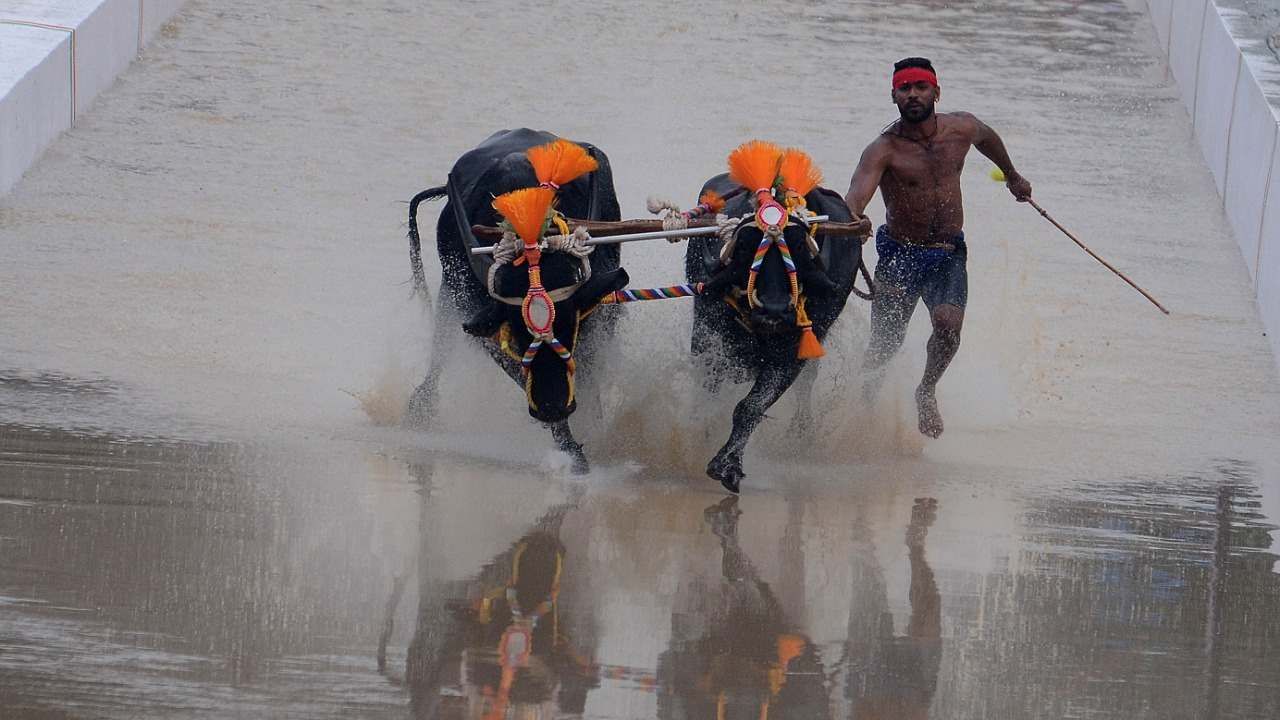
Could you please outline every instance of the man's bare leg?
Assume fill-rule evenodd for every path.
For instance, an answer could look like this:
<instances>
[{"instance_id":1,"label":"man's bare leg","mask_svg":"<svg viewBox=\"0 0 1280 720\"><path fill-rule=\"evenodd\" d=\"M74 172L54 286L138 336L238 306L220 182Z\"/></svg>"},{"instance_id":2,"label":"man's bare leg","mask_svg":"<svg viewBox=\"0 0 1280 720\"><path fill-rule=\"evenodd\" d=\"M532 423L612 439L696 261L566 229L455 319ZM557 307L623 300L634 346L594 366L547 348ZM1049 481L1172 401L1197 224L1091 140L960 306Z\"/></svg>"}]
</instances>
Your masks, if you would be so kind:
<instances>
[{"instance_id":1,"label":"man's bare leg","mask_svg":"<svg viewBox=\"0 0 1280 720\"><path fill-rule=\"evenodd\" d=\"M863 399L869 405L874 401L883 383L887 365L903 344L909 323L919 297L908 293L903 289L887 284L881 284L871 307L871 336L863 364Z\"/></svg>"},{"instance_id":2,"label":"man's bare leg","mask_svg":"<svg viewBox=\"0 0 1280 720\"><path fill-rule=\"evenodd\" d=\"M936 439L943 433L943 422L936 402L936 385L958 350L964 316L964 309L955 305L941 304L934 307L931 312L933 331L927 346L928 357L922 380L916 391L920 433Z\"/></svg>"}]
</instances>

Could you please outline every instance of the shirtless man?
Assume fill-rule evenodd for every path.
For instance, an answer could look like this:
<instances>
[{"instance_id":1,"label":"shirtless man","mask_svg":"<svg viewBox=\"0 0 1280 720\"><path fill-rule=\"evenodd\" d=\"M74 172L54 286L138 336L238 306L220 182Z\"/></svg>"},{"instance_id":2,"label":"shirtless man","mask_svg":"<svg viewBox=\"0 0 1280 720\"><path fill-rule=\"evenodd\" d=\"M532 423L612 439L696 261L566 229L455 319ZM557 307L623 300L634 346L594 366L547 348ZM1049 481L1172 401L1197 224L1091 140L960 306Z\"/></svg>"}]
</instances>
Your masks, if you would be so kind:
<instances>
[{"instance_id":1,"label":"shirtless man","mask_svg":"<svg viewBox=\"0 0 1280 720\"><path fill-rule=\"evenodd\" d=\"M932 328L925 371L916 392L920 432L936 439L944 430L935 395L936 385L958 349L967 296L967 277L960 175L971 145L995 163L1005 175L1007 188L1021 202L1031 197L1031 184L1016 171L998 134L968 112L934 113L941 92L930 60L913 56L895 63L891 96L902 117L884 130L863 152L845 200L855 216L861 216L879 187L887 209L886 224L880 227L875 241L879 258L875 275L878 291L871 310L872 336L863 367L867 375L863 396L872 401L882 383L886 364L900 348L917 302L922 299L930 312Z\"/></svg>"}]
</instances>

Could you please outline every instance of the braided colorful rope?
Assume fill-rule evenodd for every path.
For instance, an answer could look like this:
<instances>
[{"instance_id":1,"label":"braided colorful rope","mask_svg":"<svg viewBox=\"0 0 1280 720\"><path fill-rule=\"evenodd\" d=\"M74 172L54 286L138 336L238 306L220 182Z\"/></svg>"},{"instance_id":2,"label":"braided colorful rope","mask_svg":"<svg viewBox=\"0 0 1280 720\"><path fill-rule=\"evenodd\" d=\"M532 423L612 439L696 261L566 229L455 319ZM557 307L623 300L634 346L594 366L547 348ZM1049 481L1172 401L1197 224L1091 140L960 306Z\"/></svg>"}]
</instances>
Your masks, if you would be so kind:
<instances>
[{"instance_id":1,"label":"braided colorful rope","mask_svg":"<svg viewBox=\"0 0 1280 720\"><path fill-rule=\"evenodd\" d=\"M775 236L766 232L756 250L749 272L747 292L749 297L753 297L756 280L765 257L771 245L777 245L781 254L791 287L792 303L798 303L799 291L796 266L787 242L781 232Z\"/></svg>"},{"instance_id":2,"label":"braided colorful rope","mask_svg":"<svg viewBox=\"0 0 1280 720\"><path fill-rule=\"evenodd\" d=\"M628 289L618 290L605 296L600 302L604 304L618 304L641 301L690 297L700 294L702 290L702 283L692 285L684 284L656 288L640 289Z\"/></svg>"},{"instance_id":3,"label":"braided colorful rope","mask_svg":"<svg viewBox=\"0 0 1280 720\"><path fill-rule=\"evenodd\" d=\"M545 342L567 364L569 374L575 372L576 366L571 351L564 346L556 337L552 336L548 341L541 338L535 338L530 344L521 358L521 365L527 371L530 367L538 351Z\"/></svg>"}]
</instances>

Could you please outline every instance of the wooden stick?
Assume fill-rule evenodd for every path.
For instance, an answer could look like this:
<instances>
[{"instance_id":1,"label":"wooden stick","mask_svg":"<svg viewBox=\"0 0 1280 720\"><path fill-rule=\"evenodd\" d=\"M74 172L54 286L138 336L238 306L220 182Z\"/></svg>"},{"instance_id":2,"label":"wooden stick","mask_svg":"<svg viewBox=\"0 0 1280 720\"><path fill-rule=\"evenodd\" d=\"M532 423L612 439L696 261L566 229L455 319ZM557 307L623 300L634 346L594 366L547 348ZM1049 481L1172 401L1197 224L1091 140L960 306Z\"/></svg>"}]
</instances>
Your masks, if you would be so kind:
<instances>
[{"instance_id":1,"label":"wooden stick","mask_svg":"<svg viewBox=\"0 0 1280 720\"><path fill-rule=\"evenodd\" d=\"M718 232L718 228L714 226L705 226L701 227L691 227L683 230L642 232L602 237L593 237L584 244L591 246L657 239L672 239L692 237L702 235L712 235ZM469 250L472 255L484 255L493 254L496 244L494 245L473 247ZM473 233L479 235L475 232L475 228L483 228L487 230L497 229L480 226L473 226Z\"/></svg>"},{"instance_id":2,"label":"wooden stick","mask_svg":"<svg viewBox=\"0 0 1280 720\"><path fill-rule=\"evenodd\" d=\"M1120 271L1090 249L1073 234L1060 224L1032 199L1028 198L1027 202L1046 219L1078 245L1082 249L1100 263L1119 277L1140 293L1164 314L1169 315L1170 311L1166 308L1151 295Z\"/></svg>"},{"instance_id":3,"label":"wooden stick","mask_svg":"<svg viewBox=\"0 0 1280 720\"><path fill-rule=\"evenodd\" d=\"M671 240L706 235L714 235L720 230L716 224L708 225L676 230L661 230L614 235L607 235L603 237L594 237L586 241L586 246L592 246L662 239ZM470 253L474 255L493 254L495 246L472 247ZM811 218L811 222L824 222L828 216L823 215ZM628 221L632 222L656 222L660 225L662 221Z\"/></svg>"},{"instance_id":4,"label":"wooden stick","mask_svg":"<svg viewBox=\"0 0 1280 720\"><path fill-rule=\"evenodd\" d=\"M572 228L582 227L595 238L599 238L645 232L658 232L663 230L661 219L630 220L617 222L573 219L569 218L566 223ZM837 237L864 237L869 235L869 222L838 223L821 221L820 234ZM501 239L502 231L494 226L472 225L472 232L476 239L494 241ZM689 229L718 227L713 217L705 219L691 219L688 224Z\"/></svg>"}]
</instances>

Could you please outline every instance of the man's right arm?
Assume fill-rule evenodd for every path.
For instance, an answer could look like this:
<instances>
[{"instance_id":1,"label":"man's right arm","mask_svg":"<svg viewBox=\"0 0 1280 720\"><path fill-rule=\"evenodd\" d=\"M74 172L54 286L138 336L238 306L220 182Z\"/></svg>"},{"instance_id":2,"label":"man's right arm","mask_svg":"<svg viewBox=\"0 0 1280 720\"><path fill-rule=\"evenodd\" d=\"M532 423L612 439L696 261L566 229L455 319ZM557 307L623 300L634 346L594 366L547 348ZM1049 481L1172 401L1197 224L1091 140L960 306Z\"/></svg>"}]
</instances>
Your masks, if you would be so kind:
<instances>
[{"instance_id":1,"label":"man's right arm","mask_svg":"<svg viewBox=\"0 0 1280 720\"><path fill-rule=\"evenodd\" d=\"M864 211L877 190L888 163L888 149L881 139L877 139L865 149L852 177L849 190L845 197L845 202L856 219L865 219Z\"/></svg>"}]
</instances>

